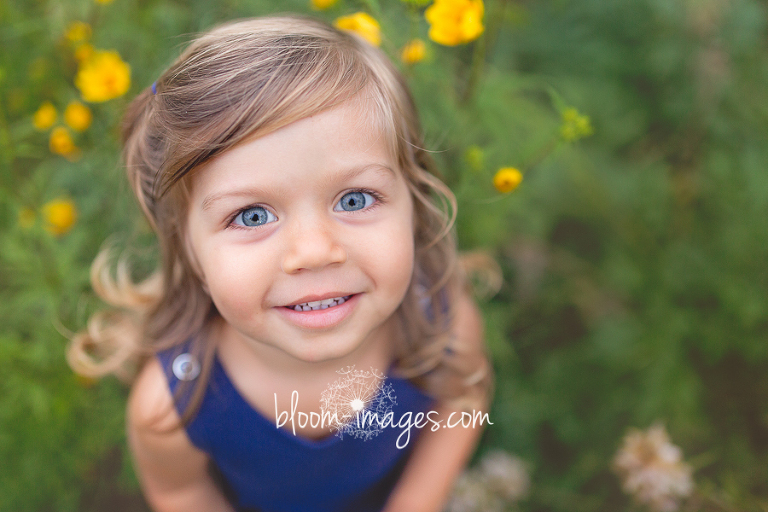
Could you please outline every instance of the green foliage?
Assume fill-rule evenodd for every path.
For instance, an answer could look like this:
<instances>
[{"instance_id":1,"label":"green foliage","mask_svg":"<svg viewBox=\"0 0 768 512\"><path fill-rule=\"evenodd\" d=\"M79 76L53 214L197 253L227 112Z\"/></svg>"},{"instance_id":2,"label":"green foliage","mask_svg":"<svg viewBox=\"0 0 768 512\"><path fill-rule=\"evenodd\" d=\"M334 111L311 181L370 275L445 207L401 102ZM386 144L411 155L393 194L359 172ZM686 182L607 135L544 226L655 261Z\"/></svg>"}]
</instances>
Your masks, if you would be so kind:
<instances>
[{"instance_id":1,"label":"green foliage","mask_svg":"<svg viewBox=\"0 0 768 512\"><path fill-rule=\"evenodd\" d=\"M487 251L500 263L505 279L499 294L482 302L488 345L496 370L496 394L482 450L500 447L526 458L532 466L532 491L520 510L593 511L636 510L610 465L627 429L663 422L693 468L696 491L687 508L709 510L764 510L768 504L768 242L763 216L768 212L768 60L765 3L757 0L594 0L494 1L486 2L486 33L473 44L448 49L429 42L426 60L402 67L419 106L429 149L459 201L458 233L462 249ZM228 19L286 11L311 12L328 21L362 8L372 11L382 24L383 49L397 61L399 50L413 37L428 38L422 9L415 1L340 2L327 11L311 11L308 2L119 0L103 6L90 0L10 2L0 4L0 272L0 459L0 510L145 510L126 456L122 422L126 390L112 378L96 383L74 376L65 363L66 334L81 329L98 304L88 284L88 267L103 241L115 232L121 242L152 246L120 169L117 130L121 113L131 97L154 81L192 34ZM45 100L62 112L79 94L73 83L77 67L73 44L63 37L71 21L90 22L94 47L117 50L131 68L132 90L124 97L91 106L94 124L73 139L82 153L71 161L48 151L48 130L34 130L31 117ZM46 230L42 205L58 197L72 198L79 216L71 231L56 237ZM561 139L562 112L573 107L589 118L595 134L573 144ZM526 177L516 191L502 195L493 188L493 176L500 167L518 167ZM31 226L20 221L24 208L36 213Z\"/></svg>"}]
</instances>

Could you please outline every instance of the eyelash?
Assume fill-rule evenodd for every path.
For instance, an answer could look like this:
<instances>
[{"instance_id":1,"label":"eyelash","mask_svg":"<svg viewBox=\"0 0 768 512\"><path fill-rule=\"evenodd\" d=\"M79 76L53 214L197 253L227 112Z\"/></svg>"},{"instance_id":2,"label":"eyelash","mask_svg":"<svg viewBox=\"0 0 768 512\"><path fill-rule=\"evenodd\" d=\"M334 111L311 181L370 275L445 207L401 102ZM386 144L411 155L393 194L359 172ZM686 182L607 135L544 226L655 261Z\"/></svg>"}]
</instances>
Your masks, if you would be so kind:
<instances>
[{"instance_id":1,"label":"eyelash","mask_svg":"<svg viewBox=\"0 0 768 512\"><path fill-rule=\"evenodd\" d=\"M244 207L238 210L232 215L228 219L226 228L250 230L254 229L254 227L244 226L234 224L234 220L242 213L250 209L257 207L263 207L263 205L256 203ZM376 200L373 204L364 209L366 212L376 208L385 202L382 195L372 190L363 188L347 190L342 196L350 193L357 192L366 193L372 196ZM361 210L350 212L345 212L348 213L354 214Z\"/></svg>"}]
</instances>

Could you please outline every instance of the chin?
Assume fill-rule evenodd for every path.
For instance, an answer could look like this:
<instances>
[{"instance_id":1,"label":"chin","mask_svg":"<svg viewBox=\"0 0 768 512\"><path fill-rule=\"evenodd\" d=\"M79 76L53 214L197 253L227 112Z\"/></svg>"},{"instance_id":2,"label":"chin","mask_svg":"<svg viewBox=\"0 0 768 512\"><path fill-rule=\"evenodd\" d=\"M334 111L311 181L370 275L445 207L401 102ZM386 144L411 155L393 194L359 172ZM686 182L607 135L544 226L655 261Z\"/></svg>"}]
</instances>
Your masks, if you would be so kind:
<instances>
[{"instance_id":1,"label":"chin","mask_svg":"<svg viewBox=\"0 0 768 512\"><path fill-rule=\"evenodd\" d=\"M314 340L315 341L304 342L307 344L287 353L292 356L307 363L320 363L343 359L348 356L355 353L362 343L345 342L347 343L338 343L342 340L329 340L329 342L321 342Z\"/></svg>"}]
</instances>

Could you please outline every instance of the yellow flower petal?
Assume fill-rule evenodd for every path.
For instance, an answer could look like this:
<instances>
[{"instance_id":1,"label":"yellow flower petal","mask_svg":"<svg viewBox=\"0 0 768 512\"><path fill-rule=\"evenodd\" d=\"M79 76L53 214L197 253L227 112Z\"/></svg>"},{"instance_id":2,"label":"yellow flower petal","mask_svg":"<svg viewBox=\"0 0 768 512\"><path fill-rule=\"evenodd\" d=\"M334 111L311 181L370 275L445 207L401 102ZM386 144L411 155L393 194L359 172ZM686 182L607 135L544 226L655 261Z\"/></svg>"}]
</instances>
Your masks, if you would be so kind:
<instances>
[{"instance_id":1,"label":"yellow flower petal","mask_svg":"<svg viewBox=\"0 0 768 512\"><path fill-rule=\"evenodd\" d=\"M74 54L75 58L78 62L82 62L90 58L94 53L95 49L91 44L87 43L83 43L78 45L76 49Z\"/></svg>"},{"instance_id":2,"label":"yellow flower petal","mask_svg":"<svg viewBox=\"0 0 768 512\"><path fill-rule=\"evenodd\" d=\"M57 119L57 111L51 102L44 102L35 113L33 116L33 124L36 129L40 131L45 131L54 125Z\"/></svg>"},{"instance_id":3,"label":"yellow flower petal","mask_svg":"<svg viewBox=\"0 0 768 512\"><path fill-rule=\"evenodd\" d=\"M78 21L70 23L65 33L66 38L73 43L76 43L88 40L91 36L92 30L90 25L84 22Z\"/></svg>"},{"instance_id":4,"label":"yellow flower petal","mask_svg":"<svg viewBox=\"0 0 768 512\"><path fill-rule=\"evenodd\" d=\"M570 107L563 110L561 114L563 123L560 128L561 137L568 142L572 142L581 138L589 136L593 134L593 129L589 117L581 114L574 107Z\"/></svg>"},{"instance_id":5,"label":"yellow flower petal","mask_svg":"<svg viewBox=\"0 0 768 512\"><path fill-rule=\"evenodd\" d=\"M494 186L500 193L509 193L516 189L523 179L523 175L518 169L510 167L506 167L498 170L493 179Z\"/></svg>"},{"instance_id":6,"label":"yellow flower petal","mask_svg":"<svg viewBox=\"0 0 768 512\"><path fill-rule=\"evenodd\" d=\"M563 110L561 115L563 122L567 123L570 122L574 122L579 116L578 110L572 107L570 107Z\"/></svg>"},{"instance_id":7,"label":"yellow flower petal","mask_svg":"<svg viewBox=\"0 0 768 512\"><path fill-rule=\"evenodd\" d=\"M65 123L72 129L76 131L84 131L89 127L92 121L92 115L91 111L88 107L77 101L71 101L65 110L64 115Z\"/></svg>"},{"instance_id":8,"label":"yellow flower petal","mask_svg":"<svg viewBox=\"0 0 768 512\"><path fill-rule=\"evenodd\" d=\"M426 45L424 41L420 39L414 39L406 44L401 53L401 60L407 64L412 64L422 61L426 54Z\"/></svg>"},{"instance_id":9,"label":"yellow flower petal","mask_svg":"<svg viewBox=\"0 0 768 512\"><path fill-rule=\"evenodd\" d=\"M100 50L94 52L89 58L81 62L75 80L76 87L80 90L83 100L90 102L104 102L123 95L127 92L130 86L130 66L124 62L116 51L104 51Z\"/></svg>"},{"instance_id":10,"label":"yellow flower petal","mask_svg":"<svg viewBox=\"0 0 768 512\"><path fill-rule=\"evenodd\" d=\"M473 172L477 172L481 171L484 165L484 161L485 157L484 152L482 148L476 145L472 145L466 150L465 154L465 158L470 167Z\"/></svg>"},{"instance_id":11,"label":"yellow flower petal","mask_svg":"<svg viewBox=\"0 0 768 512\"><path fill-rule=\"evenodd\" d=\"M71 230L77 219L77 210L75 205L71 200L63 198L59 198L46 203L42 208L43 217L46 223L45 228L52 234L59 236L64 234Z\"/></svg>"},{"instance_id":12,"label":"yellow flower petal","mask_svg":"<svg viewBox=\"0 0 768 512\"><path fill-rule=\"evenodd\" d=\"M339 0L310 0L311 8L318 10L324 10L329 8L335 5Z\"/></svg>"},{"instance_id":13,"label":"yellow flower petal","mask_svg":"<svg viewBox=\"0 0 768 512\"><path fill-rule=\"evenodd\" d=\"M479 37L482 33L484 29L482 22L482 12L478 12L477 10L468 10L462 18L460 22L460 32L463 41L471 41Z\"/></svg>"},{"instance_id":14,"label":"yellow flower petal","mask_svg":"<svg viewBox=\"0 0 768 512\"><path fill-rule=\"evenodd\" d=\"M478 38L484 31L482 20L484 13L484 6L482 0L436 0L425 12L425 17L430 25L428 36L434 41L442 45L453 46L469 42Z\"/></svg>"},{"instance_id":15,"label":"yellow flower petal","mask_svg":"<svg viewBox=\"0 0 768 512\"><path fill-rule=\"evenodd\" d=\"M577 120L575 124L576 129L580 136L585 137L589 136L593 134L593 130L590 119L588 116L581 115Z\"/></svg>"},{"instance_id":16,"label":"yellow flower petal","mask_svg":"<svg viewBox=\"0 0 768 512\"><path fill-rule=\"evenodd\" d=\"M338 29L349 31L357 34L362 37L374 46L379 46L381 42L381 36L380 25L373 17L366 13L362 12L358 12L351 15L341 17L336 20L334 24Z\"/></svg>"},{"instance_id":17,"label":"yellow flower petal","mask_svg":"<svg viewBox=\"0 0 768 512\"><path fill-rule=\"evenodd\" d=\"M64 156L68 156L72 154L77 150L69 131L64 126L59 126L52 130L49 139L49 145L51 152Z\"/></svg>"}]
</instances>

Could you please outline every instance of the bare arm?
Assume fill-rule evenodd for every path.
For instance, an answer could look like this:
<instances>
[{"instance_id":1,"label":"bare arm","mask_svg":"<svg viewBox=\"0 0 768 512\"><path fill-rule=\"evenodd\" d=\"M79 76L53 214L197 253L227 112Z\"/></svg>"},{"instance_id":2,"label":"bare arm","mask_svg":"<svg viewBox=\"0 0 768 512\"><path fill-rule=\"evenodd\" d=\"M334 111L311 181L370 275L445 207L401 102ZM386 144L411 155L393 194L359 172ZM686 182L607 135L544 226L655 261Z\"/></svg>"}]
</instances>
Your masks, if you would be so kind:
<instances>
[{"instance_id":1,"label":"bare arm","mask_svg":"<svg viewBox=\"0 0 768 512\"><path fill-rule=\"evenodd\" d=\"M455 481L475 449L482 431L482 426L466 428L459 426L455 428L440 428L434 431L427 429L421 433L410 459L383 512L401 512L415 510L422 512L438 512L444 509ZM471 297L463 296L459 302L454 330L455 334L473 347L481 348L483 344L482 319ZM452 412L457 412L450 423L456 423L461 418L461 412L447 406L441 406L436 409L439 414L438 418L444 426Z\"/></svg>"},{"instance_id":2,"label":"bare arm","mask_svg":"<svg viewBox=\"0 0 768 512\"><path fill-rule=\"evenodd\" d=\"M136 381L130 395L127 412L127 432L136 470L147 501L155 512L186 512L192 510L203 512L234 512L209 475L207 455L192 445L183 428L172 428L180 423L160 364L153 358L145 366Z\"/></svg>"}]
</instances>

